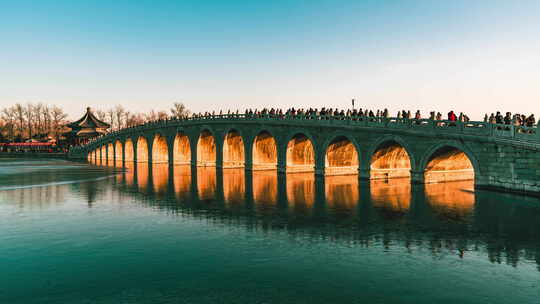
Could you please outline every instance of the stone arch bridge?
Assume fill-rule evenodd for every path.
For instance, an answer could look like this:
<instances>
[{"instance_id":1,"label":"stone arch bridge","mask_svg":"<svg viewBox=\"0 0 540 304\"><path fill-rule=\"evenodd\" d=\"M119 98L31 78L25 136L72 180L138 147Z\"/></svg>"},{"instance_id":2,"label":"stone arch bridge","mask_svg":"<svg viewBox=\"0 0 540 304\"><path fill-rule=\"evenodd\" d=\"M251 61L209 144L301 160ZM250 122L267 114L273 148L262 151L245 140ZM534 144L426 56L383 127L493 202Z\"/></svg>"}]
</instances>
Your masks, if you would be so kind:
<instances>
[{"instance_id":1,"label":"stone arch bridge","mask_svg":"<svg viewBox=\"0 0 540 304\"><path fill-rule=\"evenodd\" d=\"M540 195L540 133L537 128L517 127L510 125L498 125L482 122L457 122L392 118L350 118L298 116L292 117L252 116L240 114L228 114L203 117L152 122L139 126L120 130L101 137L85 145L71 148L68 157L86 159L92 162L113 164L124 167L127 162L138 162L180 164L195 166L214 166L218 168L234 168L243 167L247 170L276 170L280 173L301 172L313 172L318 175L339 175L356 174L363 179L373 179L407 177L414 183L425 183L473 179L477 188L486 188Z\"/></svg>"}]
</instances>

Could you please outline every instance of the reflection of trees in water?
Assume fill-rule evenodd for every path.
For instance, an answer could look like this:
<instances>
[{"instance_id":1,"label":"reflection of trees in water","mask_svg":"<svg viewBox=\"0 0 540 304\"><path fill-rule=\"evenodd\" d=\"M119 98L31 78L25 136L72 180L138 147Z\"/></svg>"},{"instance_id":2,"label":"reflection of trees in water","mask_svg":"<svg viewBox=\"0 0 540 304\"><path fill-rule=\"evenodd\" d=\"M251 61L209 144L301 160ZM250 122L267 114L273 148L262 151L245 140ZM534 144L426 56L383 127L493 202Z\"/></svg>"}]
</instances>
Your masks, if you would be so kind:
<instances>
[{"instance_id":1,"label":"reflection of trees in water","mask_svg":"<svg viewBox=\"0 0 540 304\"><path fill-rule=\"evenodd\" d=\"M538 200L482 191L472 192L473 186L472 181L422 185L412 185L406 180L359 182L355 178L334 176L318 180L311 174L294 174L284 175L267 172L254 172L248 179L242 170L217 170L213 168L197 168L197 179L191 176L192 169L188 166L174 167L174 179L160 183L172 188L166 196L158 196L150 190L129 194L141 198L153 207L184 216L206 219L213 223L242 226L249 230L286 231L292 236L343 242L363 247L382 246L387 248L400 247L412 252L428 250L435 257L442 257L450 253L467 257L469 251L482 252L494 263L506 263L516 266L522 259L540 262L539 246L540 224L540 210L537 206ZM125 179L122 186L117 185L115 189L133 189ZM255 209L243 199L255 203ZM140 183L134 189L139 192Z\"/></svg>"}]
</instances>

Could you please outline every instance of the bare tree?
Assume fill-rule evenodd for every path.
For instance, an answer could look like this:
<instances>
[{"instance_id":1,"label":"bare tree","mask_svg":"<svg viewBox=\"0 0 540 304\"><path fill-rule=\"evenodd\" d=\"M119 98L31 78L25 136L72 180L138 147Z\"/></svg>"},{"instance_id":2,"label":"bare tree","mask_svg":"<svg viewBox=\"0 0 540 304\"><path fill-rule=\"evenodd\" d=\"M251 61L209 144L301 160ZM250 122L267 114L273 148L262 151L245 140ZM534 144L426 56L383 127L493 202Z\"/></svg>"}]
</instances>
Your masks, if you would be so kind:
<instances>
[{"instance_id":1,"label":"bare tree","mask_svg":"<svg viewBox=\"0 0 540 304\"><path fill-rule=\"evenodd\" d=\"M101 110L96 110L95 113L99 120L104 121L106 120L106 116L107 116L106 112L105 112Z\"/></svg>"},{"instance_id":2,"label":"bare tree","mask_svg":"<svg viewBox=\"0 0 540 304\"><path fill-rule=\"evenodd\" d=\"M28 137L30 139L32 139L33 133L33 125L34 111L34 107L31 103L27 103L24 109L24 113L23 111L26 121L27 125Z\"/></svg>"},{"instance_id":3,"label":"bare tree","mask_svg":"<svg viewBox=\"0 0 540 304\"><path fill-rule=\"evenodd\" d=\"M126 111L125 110L121 105L117 105L115 108L116 124L116 130L118 130L124 127L124 116Z\"/></svg>"},{"instance_id":4,"label":"bare tree","mask_svg":"<svg viewBox=\"0 0 540 304\"><path fill-rule=\"evenodd\" d=\"M156 115L159 120L166 120L168 117L168 115L166 111L158 111Z\"/></svg>"},{"instance_id":5,"label":"bare tree","mask_svg":"<svg viewBox=\"0 0 540 304\"><path fill-rule=\"evenodd\" d=\"M107 118L107 122L110 124L111 128L112 129L114 125L116 115L114 109L110 109L105 113L107 113L106 118Z\"/></svg>"},{"instance_id":6,"label":"bare tree","mask_svg":"<svg viewBox=\"0 0 540 304\"><path fill-rule=\"evenodd\" d=\"M36 104L31 106L32 110L32 116L33 118L32 123L34 124L35 130L37 135L41 135L43 133L43 129L41 113L43 108L43 104L42 103L38 103Z\"/></svg>"},{"instance_id":7,"label":"bare tree","mask_svg":"<svg viewBox=\"0 0 540 304\"><path fill-rule=\"evenodd\" d=\"M11 108L5 108L3 109L1 114L2 118L6 124L3 128L7 129L7 136L10 141L13 141L15 136L15 123L16 119L14 107L9 107Z\"/></svg>"},{"instance_id":8,"label":"bare tree","mask_svg":"<svg viewBox=\"0 0 540 304\"><path fill-rule=\"evenodd\" d=\"M186 108L184 104L180 102L176 102L173 104L173 108L170 109L172 116L179 118L183 118L187 117L190 113L190 111Z\"/></svg>"},{"instance_id":9,"label":"bare tree","mask_svg":"<svg viewBox=\"0 0 540 304\"><path fill-rule=\"evenodd\" d=\"M23 133L25 128L25 121L24 108L21 104L17 103L13 108L15 117L16 117L17 125L18 136L23 137Z\"/></svg>"},{"instance_id":10,"label":"bare tree","mask_svg":"<svg viewBox=\"0 0 540 304\"><path fill-rule=\"evenodd\" d=\"M65 123L65 120L67 116L68 115L63 112L63 109L57 106L53 106L50 111L52 132L57 141L59 140L59 136L62 130Z\"/></svg>"}]
</instances>

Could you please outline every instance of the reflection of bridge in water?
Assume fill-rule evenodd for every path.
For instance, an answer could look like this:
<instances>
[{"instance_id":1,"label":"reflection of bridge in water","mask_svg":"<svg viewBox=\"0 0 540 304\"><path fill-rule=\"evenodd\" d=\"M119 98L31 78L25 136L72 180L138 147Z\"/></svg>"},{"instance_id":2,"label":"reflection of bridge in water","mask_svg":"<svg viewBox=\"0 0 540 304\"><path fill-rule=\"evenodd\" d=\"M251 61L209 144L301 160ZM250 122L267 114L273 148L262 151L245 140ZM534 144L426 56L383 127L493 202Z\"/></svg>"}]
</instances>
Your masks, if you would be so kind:
<instances>
[{"instance_id":1,"label":"reflection of bridge in water","mask_svg":"<svg viewBox=\"0 0 540 304\"><path fill-rule=\"evenodd\" d=\"M540 193L540 134L533 128L494 125L481 122L470 122L466 123L392 118L354 119L349 117L342 119L318 117L249 117L242 115L218 115L209 117L157 122L112 133L82 147L75 147L69 151L72 158L83 158L93 162L120 162L124 165L131 163L167 163L171 165L188 164L195 167L243 168L247 171L270 170L280 173L311 172L321 176L338 175L357 175L361 179L385 179L408 177L414 183L426 183L465 180L474 180L474 186L480 188L492 188L510 191L536 194Z\"/></svg>"},{"instance_id":2,"label":"reflection of bridge in water","mask_svg":"<svg viewBox=\"0 0 540 304\"><path fill-rule=\"evenodd\" d=\"M473 191L473 181L425 184L412 184L406 179L363 181L345 176L317 176L313 174L299 173L283 175L272 171L248 172L242 169L225 169L157 164L138 163L130 165L126 172L117 176L115 187L141 197L145 203L162 210L211 220L220 223L245 226L249 229L284 230L293 235L356 243L365 246L380 244L390 247L405 247L409 249L430 250L436 255L458 250L484 252L492 262L501 262L516 265L521 261L540 261L539 243L540 221L536 199L524 199L521 205L513 204L514 196L483 191Z\"/></svg>"}]
</instances>

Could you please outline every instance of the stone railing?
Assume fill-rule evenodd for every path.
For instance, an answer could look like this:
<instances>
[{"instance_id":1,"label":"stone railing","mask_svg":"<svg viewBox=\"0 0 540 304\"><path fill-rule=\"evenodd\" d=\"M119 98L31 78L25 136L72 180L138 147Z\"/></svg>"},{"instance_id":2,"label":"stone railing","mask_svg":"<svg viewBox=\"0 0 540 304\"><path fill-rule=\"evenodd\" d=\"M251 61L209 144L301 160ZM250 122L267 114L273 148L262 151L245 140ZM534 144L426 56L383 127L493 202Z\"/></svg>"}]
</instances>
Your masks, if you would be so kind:
<instances>
[{"instance_id":1,"label":"stone railing","mask_svg":"<svg viewBox=\"0 0 540 304\"><path fill-rule=\"evenodd\" d=\"M137 126L122 129L97 138L83 146L73 147L70 152L78 152L86 146L98 142L102 142L114 137L156 128L157 127L177 126L185 124L218 122L261 121L276 122L311 125L346 126L377 128L419 130L429 133L444 133L485 136L512 139L523 141L540 142L540 133L537 126L531 127L518 126L474 121L465 122L442 120L375 117L319 115L240 114L217 114L197 117L176 118L154 121Z\"/></svg>"}]
</instances>

